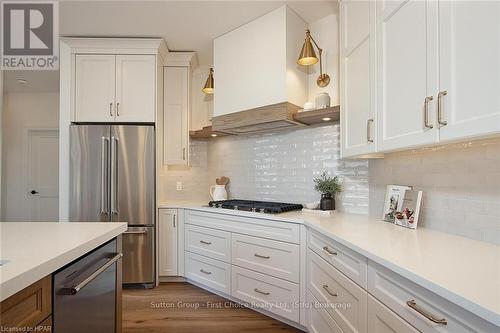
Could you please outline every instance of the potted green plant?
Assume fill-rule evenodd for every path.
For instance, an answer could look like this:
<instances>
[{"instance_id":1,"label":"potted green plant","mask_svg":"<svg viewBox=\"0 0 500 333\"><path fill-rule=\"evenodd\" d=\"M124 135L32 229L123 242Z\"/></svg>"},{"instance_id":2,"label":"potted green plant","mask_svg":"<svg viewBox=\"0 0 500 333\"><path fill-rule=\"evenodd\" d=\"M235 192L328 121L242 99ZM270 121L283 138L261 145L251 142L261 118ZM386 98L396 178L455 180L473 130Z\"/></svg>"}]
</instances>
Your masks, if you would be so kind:
<instances>
[{"instance_id":1,"label":"potted green plant","mask_svg":"<svg viewBox=\"0 0 500 333\"><path fill-rule=\"evenodd\" d=\"M332 177L325 171L318 177L314 179L315 186L314 187L315 190L321 193L320 210L335 210L335 194L341 191L341 185L340 180L338 176Z\"/></svg>"}]
</instances>

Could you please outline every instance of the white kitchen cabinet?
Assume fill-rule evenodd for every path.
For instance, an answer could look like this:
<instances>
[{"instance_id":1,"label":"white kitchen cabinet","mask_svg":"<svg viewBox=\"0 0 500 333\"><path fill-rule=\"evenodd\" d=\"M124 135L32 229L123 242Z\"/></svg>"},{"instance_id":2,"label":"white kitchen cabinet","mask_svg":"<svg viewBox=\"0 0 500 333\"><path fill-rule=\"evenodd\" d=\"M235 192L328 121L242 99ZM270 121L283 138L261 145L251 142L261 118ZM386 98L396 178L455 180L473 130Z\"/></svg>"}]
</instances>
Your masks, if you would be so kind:
<instances>
[{"instance_id":1,"label":"white kitchen cabinet","mask_svg":"<svg viewBox=\"0 0 500 333\"><path fill-rule=\"evenodd\" d=\"M159 276L178 276L178 226L179 222L177 209L160 209L158 221L159 222L158 231L159 235L158 239L159 245Z\"/></svg>"},{"instance_id":2,"label":"white kitchen cabinet","mask_svg":"<svg viewBox=\"0 0 500 333\"><path fill-rule=\"evenodd\" d=\"M75 117L77 122L110 122L114 121L115 96L115 55L76 55L75 74Z\"/></svg>"},{"instance_id":3,"label":"white kitchen cabinet","mask_svg":"<svg viewBox=\"0 0 500 333\"><path fill-rule=\"evenodd\" d=\"M154 55L110 55L76 54L75 85L75 122L154 122L156 106L156 60Z\"/></svg>"},{"instance_id":4,"label":"white kitchen cabinet","mask_svg":"<svg viewBox=\"0 0 500 333\"><path fill-rule=\"evenodd\" d=\"M165 165L188 165L189 161L188 157L189 153L189 109L190 67L173 67L169 66L164 68L164 109L163 116L164 120L163 161Z\"/></svg>"},{"instance_id":5,"label":"white kitchen cabinet","mask_svg":"<svg viewBox=\"0 0 500 333\"><path fill-rule=\"evenodd\" d=\"M378 144L381 151L388 151L430 144L438 142L438 127L434 121L434 115L438 78L437 2L431 1L409 0L411 1L377 1L377 26L378 74L377 79L378 85L379 139Z\"/></svg>"},{"instance_id":6,"label":"white kitchen cabinet","mask_svg":"<svg viewBox=\"0 0 500 333\"><path fill-rule=\"evenodd\" d=\"M116 121L123 122L155 122L156 87L156 64L154 55L116 55Z\"/></svg>"},{"instance_id":7,"label":"white kitchen cabinet","mask_svg":"<svg viewBox=\"0 0 500 333\"><path fill-rule=\"evenodd\" d=\"M388 308L370 295L368 295L368 312L367 321L369 329L371 333L417 333L418 331L401 318L395 313Z\"/></svg>"},{"instance_id":8,"label":"white kitchen cabinet","mask_svg":"<svg viewBox=\"0 0 500 333\"><path fill-rule=\"evenodd\" d=\"M500 99L498 95L500 88L500 1L439 1L439 22L440 60L439 64L440 78L439 87L441 103L441 113L440 140L445 141L482 136L500 133Z\"/></svg>"},{"instance_id":9,"label":"white kitchen cabinet","mask_svg":"<svg viewBox=\"0 0 500 333\"><path fill-rule=\"evenodd\" d=\"M375 48L375 20L375 1L342 1L340 5L341 21L341 68L341 95L342 157L348 157L376 152L376 136L377 130L375 77L376 73Z\"/></svg>"},{"instance_id":10,"label":"white kitchen cabinet","mask_svg":"<svg viewBox=\"0 0 500 333\"><path fill-rule=\"evenodd\" d=\"M305 38L306 22L287 6L283 6L219 37L214 40L214 75L215 83L214 106L214 117L225 115L237 112L280 103L287 102L300 106L307 100L307 68L301 68L295 63Z\"/></svg>"}]
</instances>

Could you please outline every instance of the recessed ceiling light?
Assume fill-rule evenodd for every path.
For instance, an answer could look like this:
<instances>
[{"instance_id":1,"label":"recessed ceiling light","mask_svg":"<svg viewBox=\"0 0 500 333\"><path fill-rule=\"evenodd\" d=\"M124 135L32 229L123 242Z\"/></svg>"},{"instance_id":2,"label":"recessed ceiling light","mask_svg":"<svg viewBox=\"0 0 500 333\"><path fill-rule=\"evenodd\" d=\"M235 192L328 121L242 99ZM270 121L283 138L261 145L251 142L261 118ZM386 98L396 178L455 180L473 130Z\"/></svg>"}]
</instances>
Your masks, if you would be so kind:
<instances>
[{"instance_id":1,"label":"recessed ceiling light","mask_svg":"<svg viewBox=\"0 0 500 333\"><path fill-rule=\"evenodd\" d=\"M326 117L321 119L326 122L326 121L330 121L332 119L330 117Z\"/></svg>"},{"instance_id":2,"label":"recessed ceiling light","mask_svg":"<svg viewBox=\"0 0 500 333\"><path fill-rule=\"evenodd\" d=\"M215 134L211 134L212 137L217 137L218 135L214 133Z\"/></svg>"},{"instance_id":3,"label":"recessed ceiling light","mask_svg":"<svg viewBox=\"0 0 500 333\"><path fill-rule=\"evenodd\" d=\"M18 77L17 82L22 85L26 85L29 84L29 81L24 79L19 78Z\"/></svg>"}]
</instances>

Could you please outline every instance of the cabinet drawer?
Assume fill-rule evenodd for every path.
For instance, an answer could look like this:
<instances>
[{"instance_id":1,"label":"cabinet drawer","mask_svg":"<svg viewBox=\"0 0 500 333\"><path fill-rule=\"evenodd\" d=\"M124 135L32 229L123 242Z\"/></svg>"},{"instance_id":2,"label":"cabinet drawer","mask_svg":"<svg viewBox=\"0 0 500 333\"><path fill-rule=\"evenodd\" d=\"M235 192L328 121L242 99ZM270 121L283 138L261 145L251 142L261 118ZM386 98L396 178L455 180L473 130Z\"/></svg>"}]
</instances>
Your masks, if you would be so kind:
<instances>
[{"instance_id":1,"label":"cabinet drawer","mask_svg":"<svg viewBox=\"0 0 500 333\"><path fill-rule=\"evenodd\" d=\"M280 279L272 277L235 266L233 266L232 273L232 291L231 295L241 300L295 322L299 322L299 308L293 304L299 302L299 285Z\"/></svg>"},{"instance_id":2,"label":"cabinet drawer","mask_svg":"<svg viewBox=\"0 0 500 333\"><path fill-rule=\"evenodd\" d=\"M310 291L306 294L308 294L308 303L310 307L307 311L308 319L308 328L309 332L314 333L325 333L329 332L334 333L343 333L339 326L337 324L324 308L322 307L320 302L314 297Z\"/></svg>"},{"instance_id":3,"label":"cabinet drawer","mask_svg":"<svg viewBox=\"0 0 500 333\"><path fill-rule=\"evenodd\" d=\"M368 291L375 297L399 315L414 327L420 331L425 332L451 332L455 333L466 332L498 332L499 328L454 304L418 285L383 267L369 260L368 273ZM444 319L447 324L433 322L430 318L432 316L434 320Z\"/></svg>"},{"instance_id":4,"label":"cabinet drawer","mask_svg":"<svg viewBox=\"0 0 500 333\"><path fill-rule=\"evenodd\" d=\"M233 234L232 239L232 263L236 265L297 283L299 282L299 246L294 244L259 238L237 234Z\"/></svg>"},{"instance_id":5,"label":"cabinet drawer","mask_svg":"<svg viewBox=\"0 0 500 333\"><path fill-rule=\"evenodd\" d=\"M359 285L366 289L367 259L363 256L336 242L310 229L308 246L321 257L343 273L348 277Z\"/></svg>"},{"instance_id":6,"label":"cabinet drawer","mask_svg":"<svg viewBox=\"0 0 500 333\"><path fill-rule=\"evenodd\" d=\"M186 278L200 283L206 286L224 293L230 294L231 266L230 264L188 252L185 252L185 264Z\"/></svg>"},{"instance_id":7,"label":"cabinet drawer","mask_svg":"<svg viewBox=\"0 0 500 333\"><path fill-rule=\"evenodd\" d=\"M367 293L343 274L329 264L315 253L309 250L308 253L308 267L309 289L319 302L324 303L327 310L344 333L356 332L367 333L366 321L367 299Z\"/></svg>"},{"instance_id":8,"label":"cabinet drawer","mask_svg":"<svg viewBox=\"0 0 500 333\"><path fill-rule=\"evenodd\" d=\"M185 244L186 250L209 257L215 259L227 262L231 262L231 234L228 232L187 224L185 227Z\"/></svg>"},{"instance_id":9,"label":"cabinet drawer","mask_svg":"<svg viewBox=\"0 0 500 333\"><path fill-rule=\"evenodd\" d=\"M367 322L371 333L418 333L418 331L410 325L395 313L374 298L370 295L368 295L368 318Z\"/></svg>"},{"instance_id":10,"label":"cabinet drawer","mask_svg":"<svg viewBox=\"0 0 500 333\"><path fill-rule=\"evenodd\" d=\"M299 244L299 234L300 224L282 222L243 216L238 216L221 213L204 212L193 210L186 210L185 223L237 233L281 241L289 242Z\"/></svg>"},{"instance_id":11,"label":"cabinet drawer","mask_svg":"<svg viewBox=\"0 0 500 333\"><path fill-rule=\"evenodd\" d=\"M42 321L50 315L52 310L52 287L51 276L47 276L6 299L0 303L0 331L9 331L17 328L23 331L28 331L39 325Z\"/></svg>"}]
</instances>

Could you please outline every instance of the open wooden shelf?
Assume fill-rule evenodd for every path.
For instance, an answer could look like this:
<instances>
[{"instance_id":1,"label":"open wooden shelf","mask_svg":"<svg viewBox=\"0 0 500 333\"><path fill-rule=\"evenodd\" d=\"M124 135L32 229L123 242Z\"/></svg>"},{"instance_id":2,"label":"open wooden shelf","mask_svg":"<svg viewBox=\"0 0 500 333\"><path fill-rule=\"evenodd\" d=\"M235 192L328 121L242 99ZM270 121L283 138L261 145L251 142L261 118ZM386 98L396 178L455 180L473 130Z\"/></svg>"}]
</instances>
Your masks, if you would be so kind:
<instances>
[{"instance_id":1,"label":"open wooden shelf","mask_svg":"<svg viewBox=\"0 0 500 333\"><path fill-rule=\"evenodd\" d=\"M340 120L340 106L335 106L309 111L305 111L298 113L294 114L294 120L301 123L308 125L313 125L323 123L336 122Z\"/></svg>"},{"instance_id":2,"label":"open wooden shelf","mask_svg":"<svg viewBox=\"0 0 500 333\"><path fill-rule=\"evenodd\" d=\"M212 139L216 137L224 136L228 135L227 133L223 133L214 131L212 130L212 126L206 126L201 129L202 130L190 131L190 138L193 139Z\"/></svg>"}]
</instances>

